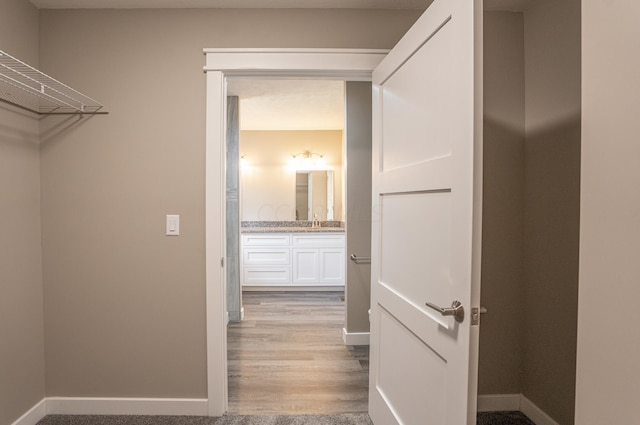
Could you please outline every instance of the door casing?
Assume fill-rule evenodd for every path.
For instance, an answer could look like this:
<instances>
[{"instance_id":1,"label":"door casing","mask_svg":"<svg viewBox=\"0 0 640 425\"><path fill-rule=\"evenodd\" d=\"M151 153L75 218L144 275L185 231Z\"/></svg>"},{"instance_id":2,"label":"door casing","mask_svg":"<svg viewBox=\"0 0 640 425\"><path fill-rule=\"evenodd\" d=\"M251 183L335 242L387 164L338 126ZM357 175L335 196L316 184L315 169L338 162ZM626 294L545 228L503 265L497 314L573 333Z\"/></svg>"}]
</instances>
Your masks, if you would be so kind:
<instances>
[{"instance_id":1,"label":"door casing","mask_svg":"<svg viewBox=\"0 0 640 425\"><path fill-rule=\"evenodd\" d=\"M223 262L225 254L225 179L226 95L225 78L262 78L333 79L349 81L371 81L372 72L389 50L375 49L241 49L219 48L203 50L206 56L206 100L205 229L207 354L208 412L210 416L221 416L227 411L228 399L227 389L226 328L225 316L226 308L226 286Z\"/></svg>"}]
</instances>

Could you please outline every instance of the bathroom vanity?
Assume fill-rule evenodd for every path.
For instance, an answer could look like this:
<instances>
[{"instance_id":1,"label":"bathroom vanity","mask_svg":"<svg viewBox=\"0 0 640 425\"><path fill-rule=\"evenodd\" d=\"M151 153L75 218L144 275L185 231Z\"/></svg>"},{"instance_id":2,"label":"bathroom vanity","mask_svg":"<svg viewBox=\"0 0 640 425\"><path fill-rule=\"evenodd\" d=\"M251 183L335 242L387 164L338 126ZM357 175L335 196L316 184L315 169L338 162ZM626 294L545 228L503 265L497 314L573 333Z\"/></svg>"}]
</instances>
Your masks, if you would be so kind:
<instances>
[{"instance_id":1,"label":"bathroom vanity","mask_svg":"<svg viewBox=\"0 0 640 425\"><path fill-rule=\"evenodd\" d=\"M339 289L345 285L345 236L343 227L322 227L318 228L294 226L241 227L241 282L243 290L260 289L292 289L297 287L309 289L313 287Z\"/></svg>"}]
</instances>

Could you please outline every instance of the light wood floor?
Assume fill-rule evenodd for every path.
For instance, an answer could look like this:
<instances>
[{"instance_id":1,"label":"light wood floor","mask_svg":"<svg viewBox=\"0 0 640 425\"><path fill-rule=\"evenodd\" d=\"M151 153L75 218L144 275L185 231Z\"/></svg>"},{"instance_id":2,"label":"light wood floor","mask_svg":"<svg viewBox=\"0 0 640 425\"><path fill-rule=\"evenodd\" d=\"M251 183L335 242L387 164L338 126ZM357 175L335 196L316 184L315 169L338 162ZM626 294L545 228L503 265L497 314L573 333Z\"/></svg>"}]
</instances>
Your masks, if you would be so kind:
<instances>
[{"instance_id":1,"label":"light wood floor","mask_svg":"<svg viewBox=\"0 0 640 425\"><path fill-rule=\"evenodd\" d=\"M246 292L242 295L246 320L228 327L229 412L235 414L305 414L367 412L369 347L346 347L342 339L342 329L344 325L344 304L339 298L342 293L311 293L293 292L288 293Z\"/></svg>"}]
</instances>

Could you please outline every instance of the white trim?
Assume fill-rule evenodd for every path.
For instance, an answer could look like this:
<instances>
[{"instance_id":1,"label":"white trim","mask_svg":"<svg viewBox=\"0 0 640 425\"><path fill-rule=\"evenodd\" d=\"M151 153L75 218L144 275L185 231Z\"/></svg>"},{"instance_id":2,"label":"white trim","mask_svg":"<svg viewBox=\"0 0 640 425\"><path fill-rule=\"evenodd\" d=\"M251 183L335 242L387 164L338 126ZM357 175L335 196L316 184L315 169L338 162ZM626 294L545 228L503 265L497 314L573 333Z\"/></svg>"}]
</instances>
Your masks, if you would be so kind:
<instances>
[{"instance_id":1,"label":"white trim","mask_svg":"<svg viewBox=\"0 0 640 425\"><path fill-rule=\"evenodd\" d=\"M343 340L345 345L370 345L370 332L347 332L346 328L343 328Z\"/></svg>"},{"instance_id":2,"label":"white trim","mask_svg":"<svg viewBox=\"0 0 640 425\"><path fill-rule=\"evenodd\" d=\"M180 399L158 398L86 398L64 397L48 397L46 401L46 413L72 415L84 414L89 415L183 415L206 416L208 412L208 404L207 399Z\"/></svg>"},{"instance_id":3,"label":"white trim","mask_svg":"<svg viewBox=\"0 0 640 425\"><path fill-rule=\"evenodd\" d=\"M506 411L519 411L526 415L531 421L537 425L560 425L541 409L522 394L502 394L500 395L478 395L477 412Z\"/></svg>"},{"instance_id":4,"label":"white trim","mask_svg":"<svg viewBox=\"0 0 640 425\"><path fill-rule=\"evenodd\" d=\"M521 396L520 411L525 415L533 422L537 425L560 425L548 415L545 412L523 395Z\"/></svg>"},{"instance_id":5,"label":"white trim","mask_svg":"<svg viewBox=\"0 0 640 425\"><path fill-rule=\"evenodd\" d=\"M226 253L225 218L226 171L225 167L226 109L226 90L223 72L207 72L206 77L207 84L206 91L206 124L205 159L206 163L205 176L205 242L206 288L207 350L207 384L209 405L208 416L221 416L226 413L228 400L227 367L227 328L225 320L226 306L226 274L222 261Z\"/></svg>"},{"instance_id":6,"label":"white trim","mask_svg":"<svg viewBox=\"0 0 640 425\"><path fill-rule=\"evenodd\" d=\"M249 55L257 53L262 54L266 53L279 54L307 54L311 53L316 54L331 54L354 55L359 55L375 53L386 55L391 50L387 49L360 49L356 48L352 49L346 48L204 48L202 52L206 55L213 53L213 54L219 54L232 53L241 56L245 55L245 59L249 59Z\"/></svg>"},{"instance_id":7,"label":"white trim","mask_svg":"<svg viewBox=\"0 0 640 425\"><path fill-rule=\"evenodd\" d=\"M520 411L521 398L521 394L502 394L498 395L478 395L477 410L479 412L513 411Z\"/></svg>"},{"instance_id":8,"label":"white trim","mask_svg":"<svg viewBox=\"0 0 640 425\"><path fill-rule=\"evenodd\" d=\"M382 49L241 49L218 48L220 49L204 49L206 56L206 65L203 71L222 71L227 76L253 76L320 78L347 79L353 81L370 81L372 71L389 51Z\"/></svg>"},{"instance_id":9,"label":"white trim","mask_svg":"<svg viewBox=\"0 0 640 425\"><path fill-rule=\"evenodd\" d=\"M12 425L34 425L42 419L47 413L46 407L47 405L47 400L43 399L35 405L25 413L19 418L12 423Z\"/></svg>"},{"instance_id":10,"label":"white trim","mask_svg":"<svg viewBox=\"0 0 640 425\"><path fill-rule=\"evenodd\" d=\"M387 50L345 49L205 49L206 59L205 71L207 76L206 141L206 185L205 190L206 204L206 282L208 399L210 416L220 416L227 411L227 383L225 305L225 282L224 269L220 267L220 260L224 255L224 227L225 169L224 154L226 119L225 113L226 93L224 86L225 76L245 76L291 78L331 78L352 81L370 81L372 71L386 54Z\"/></svg>"}]
</instances>

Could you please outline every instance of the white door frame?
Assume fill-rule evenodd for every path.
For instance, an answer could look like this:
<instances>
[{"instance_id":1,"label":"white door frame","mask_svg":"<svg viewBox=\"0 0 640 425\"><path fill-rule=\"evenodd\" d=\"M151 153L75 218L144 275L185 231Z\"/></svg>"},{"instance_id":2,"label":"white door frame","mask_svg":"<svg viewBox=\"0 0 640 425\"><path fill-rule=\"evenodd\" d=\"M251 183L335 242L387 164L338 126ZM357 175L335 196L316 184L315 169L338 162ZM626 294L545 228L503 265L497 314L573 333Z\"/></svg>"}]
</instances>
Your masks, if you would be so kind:
<instances>
[{"instance_id":1,"label":"white door frame","mask_svg":"<svg viewBox=\"0 0 640 425\"><path fill-rule=\"evenodd\" d=\"M226 412L228 400L227 387L227 350L225 277L222 265L226 243L224 210L225 200L225 179L226 101L225 77L335 79L351 81L371 81L372 72L389 50L353 49L223 49L203 49L207 59L204 69L207 75L206 90L206 164L205 213L206 239L205 243L206 269L207 376L209 416L220 416Z\"/></svg>"}]
</instances>

